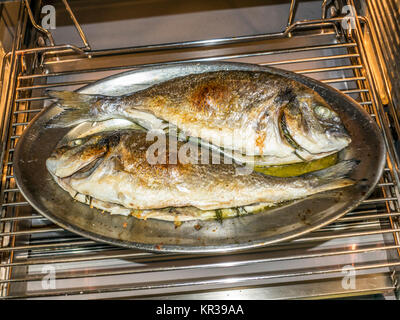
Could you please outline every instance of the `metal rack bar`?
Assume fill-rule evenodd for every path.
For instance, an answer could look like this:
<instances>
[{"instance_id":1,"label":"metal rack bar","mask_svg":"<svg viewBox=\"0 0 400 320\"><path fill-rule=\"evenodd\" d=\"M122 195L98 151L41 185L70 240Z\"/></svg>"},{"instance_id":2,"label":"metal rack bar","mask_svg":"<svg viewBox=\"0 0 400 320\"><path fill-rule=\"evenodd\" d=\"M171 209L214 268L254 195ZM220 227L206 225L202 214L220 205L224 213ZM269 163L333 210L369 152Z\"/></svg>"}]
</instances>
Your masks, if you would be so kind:
<instances>
[{"instance_id":1,"label":"metal rack bar","mask_svg":"<svg viewBox=\"0 0 400 320\"><path fill-rule=\"evenodd\" d=\"M270 275L252 275L244 276L204 279L188 279L184 281L180 281L171 283L157 283L153 284L145 283L140 283L133 285L126 285L115 288L104 287L102 288L82 288L57 291L30 293L25 296L16 296L6 297L7 299L29 297L43 297L50 296L54 297L60 295L79 295L84 294L97 293L101 290L102 293L111 292L134 291L146 290L169 289L188 287L193 290L193 287L208 285L228 285L233 283L237 285L244 284L248 285L248 284L256 281L283 278L290 278L310 275L310 272L305 271L303 272L295 272L286 274ZM377 264L373 264L358 266L353 269L356 271L378 269L388 265ZM342 273L342 268L333 268L329 269L315 271L311 274L316 275L320 274L322 275L338 273ZM400 262L389 263L390 266L399 266ZM390 289L394 289L393 285Z\"/></svg>"},{"instance_id":2,"label":"metal rack bar","mask_svg":"<svg viewBox=\"0 0 400 320\"><path fill-rule=\"evenodd\" d=\"M124 270L88 273L88 272L69 274L63 274L54 278L59 280L64 279L80 278L89 277L109 276L131 274L174 271L192 270L206 268L225 268L240 267L269 262L277 261L282 262L286 260L317 258L347 254L348 254L348 251L339 251L335 252L331 252L319 254L297 255L299 256L273 258L248 260L242 261L226 262L210 264L200 264L181 266L151 268L140 268ZM363 253L380 250L387 250L400 248L398 246L390 246L386 247L380 248L375 247L353 250L351 254ZM0 283L20 282L29 281L41 281L43 277L42 275L35 275L28 278L16 279L12 279L0 281Z\"/></svg>"},{"instance_id":3,"label":"metal rack bar","mask_svg":"<svg viewBox=\"0 0 400 320\"><path fill-rule=\"evenodd\" d=\"M83 31L72 10L67 0L62 0L63 3L69 15L74 24L76 29L77 29L78 33L82 40L84 44L86 50L91 50L91 48Z\"/></svg>"},{"instance_id":4,"label":"metal rack bar","mask_svg":"<svg viewBox=\"0 0 400 320\"><path fill-rule=\"evenodd\" d=\"M296 2L296 0L292 0L290 6L289 10L289 14L288 18L287 27L290 27L293 23L294 18L295 14Z\"/></svg>"},{"instance_id":5,"label":"metal rack bar","mask_svg":"<svg viewBox=\"0 0 400 320\"><path fill-rule=\"evenodd\" d=\"M186 49L200 47L219 46L223 45L245 43L255 41L262 41L282 38L287 37L295 31L305 27L332 27L338 35L339 33L337 23L341 21L340 17L330 19L309 21L307 20L295 22L288 27L283 32L235 37L231 37L202 40L180 42L151 45L122 48L103 50L97 50L85 51L78 47L69 44L54 46L25 49L16 50L16 55L27 54L31 54L41 52L46 54L47 56L57 54L64 54L74 52L80 55L89 57L113 55L120 55L132 53L154 52L158 51L178 49Z\"/></svg>"},{"instance_id":6,"label":"metal rack bar","mask_svg":"<svg viewBox=\"0 0 400 320\"><path fill-rule=\"evenodd\" d=\"M30 21L34 27L35 28L40 32L44 34L48 39L50 43L51 46L55 46L54 40L52 35L51 32L37 24L33 16L28 0L24 0L24 4L28 14Z\"/></svg>"},{"instance_id":7,"label":"metal rack bar","mask_svg":"<svg viewBox=\"0 0 400 320\"><path fill-rule=\"evenodd\" d=\"M265 55L272 55L290 53L309 51L316 50L331 49L350 48L356 46L356 43L338 43L326 45L318 45L308 46L297 48L270 50L261 52L260 54ZM21 75L17 79L22 80L37 78L47 78L55 76L76 74L77 73L87 73L95 71L113 70L126 69L137 68L138 66L137 64L133 64L122 67L118 67L98 68L91 70L84 70L70 71L55 73L51 73L53 72L43 74ZM235 56L224 56L223 59L233 58ZM238 56L244 58L250 56ZM258 53L253 53L255 57ZM25 52L19 51L21 54Z\"/></svg>"}]
</instances>

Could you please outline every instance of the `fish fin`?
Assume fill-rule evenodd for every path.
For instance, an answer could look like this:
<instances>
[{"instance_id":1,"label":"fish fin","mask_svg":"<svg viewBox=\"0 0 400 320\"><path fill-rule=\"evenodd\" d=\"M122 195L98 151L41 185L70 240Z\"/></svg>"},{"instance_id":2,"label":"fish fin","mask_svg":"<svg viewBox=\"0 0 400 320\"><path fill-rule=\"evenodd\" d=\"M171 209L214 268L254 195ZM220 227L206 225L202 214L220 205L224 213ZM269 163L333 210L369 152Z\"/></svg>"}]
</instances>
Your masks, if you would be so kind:
<instances>
[{"instance_id":1,"label":"fish fin","mask_svg":"<svg viewBox=\"0 0 400 320\"><path fill-rule=\"evenodd\" d=\"M320 192L324 191L329 190L340 188L354 184L355 180L348 178L353 169L357 166L360 161L356 160L344 160L328 168L310 173L304 174L307 176L315 180L317 184L317 187L321 189Z\"/></svg>"},{"instance_id":2,"label":"fish fin","mask_svg":"<svg viewBox=\"0 0 400 320\"><path fill-rule=\"evenodd\" d=\"M47 127L52 128L57 128L70 127L89 120L92 121L101 120L96 118L96 116L101 116L101 114L95 110L95 103L101 100L109 97L106 96L81 94L76 92L66 91L48 91L47 94L52 98L56 99L58 104L63 110L63 111L54 117L47 123Z\"/></svg>"}]
</instances>

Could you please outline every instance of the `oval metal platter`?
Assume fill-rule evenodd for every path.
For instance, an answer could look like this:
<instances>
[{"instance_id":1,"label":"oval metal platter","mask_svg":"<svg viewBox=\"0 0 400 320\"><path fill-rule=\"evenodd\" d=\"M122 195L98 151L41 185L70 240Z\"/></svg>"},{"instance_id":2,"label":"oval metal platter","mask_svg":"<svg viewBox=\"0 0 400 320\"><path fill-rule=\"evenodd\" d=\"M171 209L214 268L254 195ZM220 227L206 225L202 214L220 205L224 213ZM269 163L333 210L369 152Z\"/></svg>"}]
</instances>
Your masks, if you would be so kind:
<instances>
[{"instance_id":1,"label":"oval metal platter","mask_svg":"<svg viewBox=\"0 0 400 320\"><path fill-rule=\"evenodd\" d=\"M185 222L177 228L172 222L161 221L153 219L141 220L131 216L111 215L76 201L56 184L46 169L45 162L57 144L71 129L46 128L45 123L62 110L54 104L43 109L28 126L19 140L15 153L14 174L17 184L26 200L41 214L63 228L85 237L114 245L151 251L196 253L215 252L226 252L259 247L298 237L332 222L353 209L369 196L381 176L385 162L385 146L379 128L369 114L355 101L336 90L320 82L298 74L274 68L239 63L209 62L176 64L165 66L154 66L122 73L104 79L80 89L80 93L111 95L116 96L135 92L166 80L185 75L220 70L237 70L266 71L299 81L319 93L341 117L352 138L352 144L338 154L340 159L356 159L360 161L350 177L358 181L355 185L341 189L317 194L290 204L256 214L226 219L220 222L214 220ZM81 131L75 128L75 133Z\"/></svg>"}]
</instances>

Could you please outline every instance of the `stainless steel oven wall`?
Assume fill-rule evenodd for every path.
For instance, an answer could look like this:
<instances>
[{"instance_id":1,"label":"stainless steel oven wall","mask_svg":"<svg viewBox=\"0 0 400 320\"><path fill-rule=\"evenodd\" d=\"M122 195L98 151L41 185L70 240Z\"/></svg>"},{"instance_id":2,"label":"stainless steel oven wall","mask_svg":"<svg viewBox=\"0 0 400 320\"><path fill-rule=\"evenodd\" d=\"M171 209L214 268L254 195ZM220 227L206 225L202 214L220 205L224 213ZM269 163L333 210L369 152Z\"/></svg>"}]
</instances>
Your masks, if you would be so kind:
<instances>
[{"instance_id":1,"label":"stainless steel oven wall","mask_svg":"<svg viewBox=\"0 0 400 320\"><path fill-rule=\"evenodd\" d=\"M365 2L363 9L365 15L370 23L371 29L371 33L367 35L370 46L375 46L379 52L376 56L371 58L375 60L382 68L381 90L380 91L383 99L389 108L393 108L393 112L398 119L400 115L400 59L400 0L370 0ZM397 149L400 153L400 145L397 140Z\"/></svg>"},{"instance_id":2,"label":"stainless steel oven wall","mask_svg":"<svg viewBox=\"0 0 400 320\"><path fill-rule=\"evenodd\" d=\"M394 139L395 148L398 158L400 158L400 128L398 124L400 117L400 15L400 0L369 0L363 2L359 9L366 18L366 20L370 27L370 32L365 34L366 43L372 54L369 55L375 70L379 86L379 93L388 111L388 119ZM397 268L397 275L396 282L400 283L400 268ZM375 52L372 48L376 48Z\"/></svg>"},{"instance_id":3,"label":"stainless steel oven wall","mask_svg":"<svg viewBox=\"0 0 400 320\"><path fill-rule=\"evenodd\" d=\"M15 37L16 27L17 23L20 4L13 2L5 2L0 4L0 68L4 68L3 72L4 76L0 79L1 83L0 82L1 87L7 86L8 79L10 70L9 65L5 58L6 53L12 51L13 43ZM4 99L3 93L0 97L0 128L3 128L3 122L5 114Z\"/></svg>"}]
</instances>

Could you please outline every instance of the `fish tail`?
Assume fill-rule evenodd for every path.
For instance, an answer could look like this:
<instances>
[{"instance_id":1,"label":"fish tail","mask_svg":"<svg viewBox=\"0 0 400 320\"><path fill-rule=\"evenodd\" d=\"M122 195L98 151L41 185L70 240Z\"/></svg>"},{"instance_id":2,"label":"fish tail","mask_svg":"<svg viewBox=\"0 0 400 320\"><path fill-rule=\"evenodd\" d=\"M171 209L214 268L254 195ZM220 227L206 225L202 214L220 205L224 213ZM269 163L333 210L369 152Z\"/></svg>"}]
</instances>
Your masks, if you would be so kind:
<instances>
[{"instance_id":1,"label":"fish tail","mask_svg":"<svg viewBox=\"0 0 400 320\"><path fill-rule=\"evenodd\" d=\"M325 169L310 173L306 175L317 183L317 188L321 190L319 192L340 188L354 184L355 182L353 179L349 178L350 175L353 170L360 161L356 160L344 160L332 166Z\"/></svg>"},{"instance_id":2,"label":"fish tail","mask_svg":"<svg viewBox=\"0 0 400 320\"><path fill-rule=\"evenodd\" d=\"M47 91L48 95L52 98L57 100L58 105L64 110L54 117L47 123L47 127L54 128L70 127L86 121L99 121L101 117L105 115L96 107L102 104L101 100L105 101L110 97L99 95L91 95L68 91Z\"/></svg>"}]
</instances>

